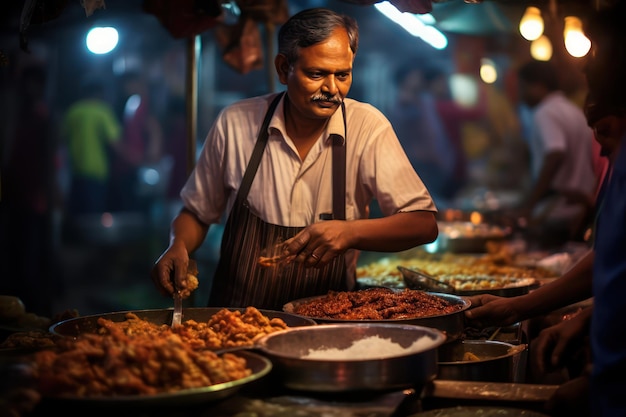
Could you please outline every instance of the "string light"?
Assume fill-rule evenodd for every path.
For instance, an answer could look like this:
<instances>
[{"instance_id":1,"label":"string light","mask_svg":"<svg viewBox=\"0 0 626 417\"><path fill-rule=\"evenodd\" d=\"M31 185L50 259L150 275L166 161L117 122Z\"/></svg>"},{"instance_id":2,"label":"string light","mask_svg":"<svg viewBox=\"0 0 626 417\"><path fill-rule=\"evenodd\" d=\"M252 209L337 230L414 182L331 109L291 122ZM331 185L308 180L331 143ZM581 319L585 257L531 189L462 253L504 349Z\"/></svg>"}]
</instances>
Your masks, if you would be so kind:
<instances>
[{"instance_id":1,"label":"string light","mask_svg":"<svg viewBox=\"0 0 626 417\"><path fill-rule=\"evenodd\" d=\"M530 46L530 52L532 57L537 60L544 61L549 61L552 56L553 51L552 44L548 37L546 35L542 35L537 39L533 41Z\"/></svg>"},{"instance_id":2,"label":"string light","mask_svg":"<svg viewBox=\"0 0 626 417\"><path fill-rule=\"evenodd\" d=\"M526 39L530 41L536 40L543 34L544 28L544 22L539 8L532 6L526 8L525 12L520 21L519 26L519 30L521 35Z\"/></svg>"},{"instance_id":3,"label":"string light","mask_svg":"<svg viewBox=\"0 0 626 417\"><path fill-rule=\"evenodd\" d=\"M591 46L591 42L583 33L581 20L577 17L573 16L567 16L565 19L564 40L566 49L571 56L579 58L585 56L589 51Z\"/></svg>"}]
</instances>

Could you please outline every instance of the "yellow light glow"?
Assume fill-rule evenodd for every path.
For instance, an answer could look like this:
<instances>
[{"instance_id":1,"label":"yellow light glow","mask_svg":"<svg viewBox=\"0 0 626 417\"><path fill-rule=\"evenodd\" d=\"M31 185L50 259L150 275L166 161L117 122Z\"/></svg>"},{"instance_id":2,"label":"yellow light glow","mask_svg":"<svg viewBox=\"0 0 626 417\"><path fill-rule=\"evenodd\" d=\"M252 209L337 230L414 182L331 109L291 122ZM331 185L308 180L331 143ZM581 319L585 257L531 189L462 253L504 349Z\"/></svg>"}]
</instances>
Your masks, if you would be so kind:
<instances>
[{"instance_id":1,"label":"yellow light glow","mask_svg":"<svg viewBox=\"0 0 626 417\"><path fill-rule=\"evenodd\" d=\"M521 35L526 39L530 41L536 40L543 34L544 28L544 22L541 13L540 9L536 7L531 6L526 8L525 12L520 21L519 26L519 30Z\"/></svg>"},{"instance_id":2,"label":"yellow light glow","mask_svg":"<svg viewBox=\"0 0 626 417\"><path fill-rule=\"evenodd\" d=\"M583 33L581 20L578 17L572 16L565 17L564 40L566 49L571 56L576 57L584 57L589 51L591 46L591 42Z\"/></svg>"},{"instance_id":3,"label":"yellow light glow","mask_svg":"<svg viewBox=\"0 0 626 417\"><path fill-rule=\"evenodd\" d=\"M496 81L498 76L497 71L495 64L493 60L486 58L481 59L480 76L483 81L488 84L492 84Z\"/></svg>"},{"instance_id":4,"label":"yellow light glow","mask_svg":"<svg viewBox=\"0 0 626 417\"><path fill-rule=\"evenodd\" d=\"M552 56L553 50L552 45L548 37L543 35L532 42L530 46L530 52L532 57L537 60L544 61L549 61Z\"/></svg>"},{"instance_id":5,"label":"yellow light glow","mask_svg":"<svg viewBox=\"0 0 626 417\"><path fill-rule=\"evenodd\" d=\"M475 211L470 214L470 222L473 224L477 225L481 223L482 221L482 215L478 212Z\"/></svg>"}]
</instances>

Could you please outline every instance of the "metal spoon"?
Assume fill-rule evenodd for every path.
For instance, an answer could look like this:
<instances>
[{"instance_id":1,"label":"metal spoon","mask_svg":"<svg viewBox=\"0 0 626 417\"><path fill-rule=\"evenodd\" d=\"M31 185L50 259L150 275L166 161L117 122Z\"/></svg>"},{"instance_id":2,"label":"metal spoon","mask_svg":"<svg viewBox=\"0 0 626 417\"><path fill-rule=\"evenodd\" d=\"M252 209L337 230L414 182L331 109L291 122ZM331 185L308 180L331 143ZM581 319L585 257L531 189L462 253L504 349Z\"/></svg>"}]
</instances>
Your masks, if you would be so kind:
<instances>
[{"instance_id":1,"label":"metal spoon","mask_svg":"<svg viewBox=\"0 0 626 417\"><path fill-rule=\"evenodd\" d=\"M173 295L174 303L174 309L173 313L171 326L178 325L182 324L182 317L183 299L180 290L176 290ZM189 259L187 274L197 275L198 271L196 261L192 259Z\"/></svg>"},{"instance_id":2,"label":"metal spoon","mask_svg":"<svg viewBox=\"0 0 626 417\"><path fill-rule=\"evenodd\" d=\"M182 321L182 311L183 303L182 296L180 292L181 291L177 291L173 294L174 302L174 309L172 319L171 327L174 327L176 325L180 325Z\"/></svg>"},{"instance_id":3,"label":"metal spoon","mask_svg":"<svg viewBox=\"0 0 626 417\"><path fill-rule=\"evenodd\" d=\"M450 294L455 294L455 288L448 284L437 279L424 271L417 269L411 269L401 266L397 266L397 269L402 273L405 284L408 288L413 289L438 292Z\"/></svg>"}]
</instances>

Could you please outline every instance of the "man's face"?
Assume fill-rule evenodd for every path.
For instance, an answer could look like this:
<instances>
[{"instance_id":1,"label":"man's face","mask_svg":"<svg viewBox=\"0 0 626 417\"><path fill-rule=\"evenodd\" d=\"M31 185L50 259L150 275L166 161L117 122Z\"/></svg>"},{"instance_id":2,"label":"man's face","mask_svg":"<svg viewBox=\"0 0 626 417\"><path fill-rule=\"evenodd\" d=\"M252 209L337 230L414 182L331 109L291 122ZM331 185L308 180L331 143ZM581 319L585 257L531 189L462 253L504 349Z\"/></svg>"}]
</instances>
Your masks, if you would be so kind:
<instances>
[{"instance_id":1,"label":"man's face","mask_svg":"<svg viewBox=\"0 0 626 417\"><path fill-rule=\"evenodd\" d=\"M300 50L299 59L290 66L285 57L280 54L276 59L276 66L281 83L287 86L287 92L290 104L290 110L295 116L316 119L325 119L330 117L337 109L347 95L352 83L352 66L355 57L350 48L348 35L344 29L336 29L328 39L323 42Z\"/></svg>"},{"instance_id":2,"label":"man's face","mask_svg":"<svg viewBox=\"0 0 626 417\"><path fill-rule=\"evenodd\" d=\"M536 83L529 82L524 80L520 80L520 97L523 102L528 106L532 108L536 106L540 103L542 98L544 94L544 91L540 84Z\"/></svg>"},{"instance_id":3,"label":"man's face","mask_svg":"<svg viewBox=\"0 0 626 417\"><path fill-rule=\"evenodd\" d=\"M624 119L614 115L608 115L601 118L592 125L595 139L601 146L601 155L611 158L618 146L622 137L626 131L626 122Z\"/></svg>"}]
</instances>

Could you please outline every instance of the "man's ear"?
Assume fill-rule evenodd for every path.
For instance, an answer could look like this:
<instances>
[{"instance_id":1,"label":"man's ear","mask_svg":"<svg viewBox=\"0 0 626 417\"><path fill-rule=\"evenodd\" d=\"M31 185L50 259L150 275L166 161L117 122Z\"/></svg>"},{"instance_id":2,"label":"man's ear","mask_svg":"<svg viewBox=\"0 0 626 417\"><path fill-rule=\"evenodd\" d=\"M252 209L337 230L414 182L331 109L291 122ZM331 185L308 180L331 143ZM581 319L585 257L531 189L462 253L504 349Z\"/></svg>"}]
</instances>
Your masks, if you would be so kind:
<instances>
[{"instance_id":1,"label":"man's ear","mask_svg":"<svg viewBox=\"0 0 626 417\"><path fill-rule=\"evenodd\" d=\"M282 54L277 54L274 61L275 67L279 80L281 84L285 85L287 84L288 74L290 69L290 65L286 56Z\"/></svg>"}]
</instances>

